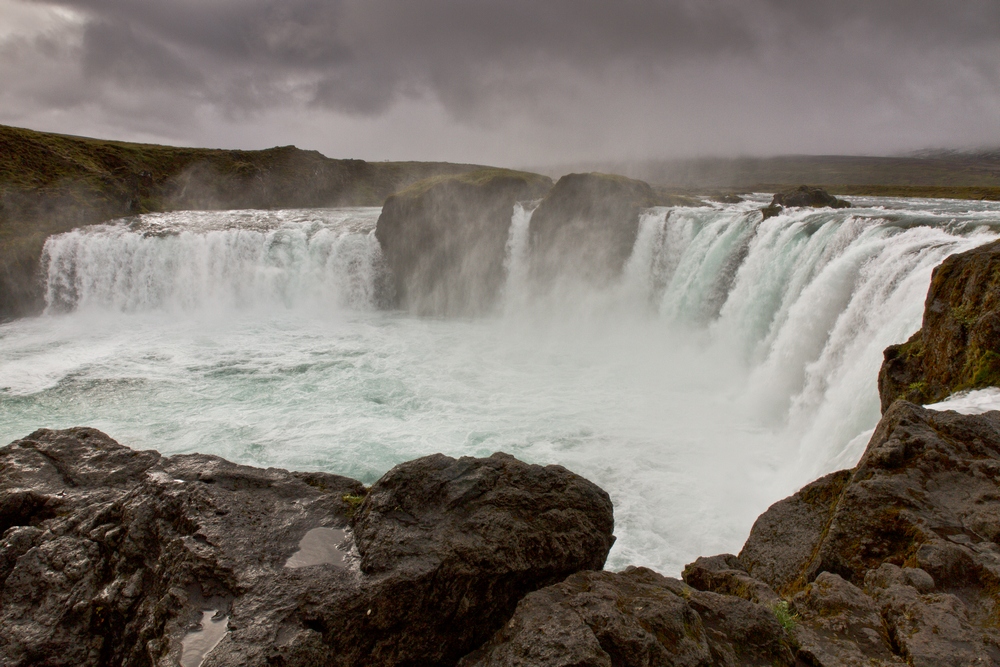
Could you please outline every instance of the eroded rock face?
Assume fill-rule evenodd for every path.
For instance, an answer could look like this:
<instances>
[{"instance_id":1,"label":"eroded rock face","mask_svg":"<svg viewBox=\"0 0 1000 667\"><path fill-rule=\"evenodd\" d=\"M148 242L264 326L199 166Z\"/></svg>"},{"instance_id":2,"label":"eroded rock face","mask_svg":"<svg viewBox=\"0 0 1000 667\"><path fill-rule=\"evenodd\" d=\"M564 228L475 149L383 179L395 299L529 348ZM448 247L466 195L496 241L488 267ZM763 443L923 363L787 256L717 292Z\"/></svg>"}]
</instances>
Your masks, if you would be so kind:
<instances>
[{"instance_id":1,"label":"eroded rock face","mask_svg":"<svg viewBox=\"0 0 1000 667\"><path fill-rule=\"evenodd\" d=\"M583 568L601 567L613 540L611 502L601 489L559 467L529 466L503 454L486 459L430 457L399 466L374 485L359 508L356 501L368 491L359 482L334 475L254 469L204 455L167 456L125 448L96 430L79 428L62 431L40 430L0 451L0 665L176 665L184 638L208 609L226 618L226 634L204 660L205 667L228 665L358 665L451 664L494 632L524 594ZM355 536L345 562L286 567L306 535L318 527L342 528Z\"/></svg>"},{"instance_id":2,"label":"eroded rock face","mask_svg":"<svg viewBox=\"0 0 1000 667\"><path fill-rule=\"evenodd\" d=\"M805 590L806 598L792 597L794 607L812 598L824 572L826 585L846 589L828 578L833 575L868 595L881 614L887 633L899 654L914 665L1000 664L1000 636L995 621L1000 602L1000 548L997 544L1000 526L1000 412L971 416L927 410L899 400L887 411L875 432L863 458L845 483L839 481L844 473L836 473L773 506L758 519L739 558L751 575L763 580L786 598ZM775 528L786 523L798 527L789 537ZM960 652L948 642L965 646ZM964 656L944 660L943 655Z\"/></svg>"},{"instance_id":3,"label":"eroded rock face","mask_svg":"<svg viewBox=\"0 0 1000 667\"><path fill-rule=\"evenodd\" d=\"M552 186L551 179L539 175L500 169L485 169L455 176L438 177L419 182L387 198L376 227L376 235L394 279L393 304L420 314L435 315L466 315L483 313L495 306L504 278L503 264L514 203L541 198Z\"/></svg>"},{"instance_id":4,"label":"eroded rock face","mask_svg":"<svg viewBox=\"0 0 1000 667\"><path fill-rule=\"evenodd\" d=\"M539 283L548 284L559 278L585 280L602 286L619 275L633 248L637 234L641 212L656 203L653 191L647 183L619 176L591 173L563 175L533 213L530 228L530 245L532 274Z\"/></svg>"},{"instance_id":5,"label":"eroded rock face","mask_svg":"<svg viewBox=\"0 0 1000 667\"><path fill-rule=\"evenodd\" d=\"M771 507L757 521L740 555L725 554L697 560L684 569L684 583L635 567L622 573L584 572L524 597L513 617L483 648L465 658L461 667L525 666L784 665L831 667L1000 665L1000 591L1000 411L977 416L928 410L899 401L885 414L857 468L825 476Z\"/></svg>"},{"instance_id":6,"label":"eroded rock face","mask_svg":"<svg viewBox=\"0 0 1000 667\"><path fill-rule=\"evenodd\" d=\"M1000 242L994 242L966 252L952 255L935 268L925 304L922 328L905 343L888 347L884 353L884 361L879 374L879 389L883 413L898 398L921 404L937 402L957 391L1000 385Z\"/></svg>"},{"instance_id":7,"label":"eroded rock face","mask_svg":"<svg viewBox=\"0 0 1000 667\"><path fill-rule=\"evenodd\" d=\"M825 207L836 208L851 208L851 203L831 195L821 188L802 185L795 189L775 194L770 204L761 210L765 219L780 213L784 207L806 207L821 208Z\"/></svg>"}]
</instances>

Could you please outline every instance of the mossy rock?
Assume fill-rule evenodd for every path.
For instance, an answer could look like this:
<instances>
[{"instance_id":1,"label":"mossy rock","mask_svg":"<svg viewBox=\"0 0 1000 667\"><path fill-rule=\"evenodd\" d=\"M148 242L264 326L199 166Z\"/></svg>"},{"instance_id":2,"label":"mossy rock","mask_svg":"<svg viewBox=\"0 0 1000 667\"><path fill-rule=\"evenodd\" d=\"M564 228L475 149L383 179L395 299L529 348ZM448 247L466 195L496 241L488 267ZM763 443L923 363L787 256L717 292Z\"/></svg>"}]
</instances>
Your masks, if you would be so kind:
<instances>
[{"instance_id":1,"label":"mossy rock","mask_svg":"<svg viewBox=\"0 0 1000 667\"><path fill-rule=\"evenodd\" d=\"M934 270L926 302L922 328L904 344L891 346L885 350L883 364L879 374L879 389L883 413L898 398L921 404L937 402L956 392L1000 385L1000 242L993 242L966 252L950 256Z\"/></svg>"}]
</instances>

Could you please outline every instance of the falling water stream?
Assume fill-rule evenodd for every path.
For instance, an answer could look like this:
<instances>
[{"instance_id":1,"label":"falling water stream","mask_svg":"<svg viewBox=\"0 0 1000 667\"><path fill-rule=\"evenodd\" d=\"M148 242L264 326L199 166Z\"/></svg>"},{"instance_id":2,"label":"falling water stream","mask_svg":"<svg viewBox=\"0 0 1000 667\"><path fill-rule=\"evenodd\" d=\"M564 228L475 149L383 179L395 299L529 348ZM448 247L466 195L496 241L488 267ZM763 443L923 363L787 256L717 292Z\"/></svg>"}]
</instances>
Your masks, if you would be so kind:
<instances>
[{"instance_id":1,"label":"falling water stream","mask_svg":"<svg viewBox=\"0 0 1000 667\"><path fill-rule=\"evenodd\" d=\"M755 517L769 505L824 472L855 464L878 417L876 376L884 346L904 340L918 328L932 269L946 256L1000 237L1000 204L935 200L864 199L850 210L794 210L761 222L759 200L706 208L655 208L644 213L634 248L620 280L601 289L585 288L543 300L532 295L527 270L531 205L513 210L503 303L486 318L421 318L377 308L384 271L373 230L380 209L190 212L149 215L51 237L45 248L47 314L0 325L0 440L7 443L40 427L96 426L127 445L175 453L199 451L254 465L332 471L371 483L396 463L433 452L482 456L501 449L533 463L560 463L608 489L615 504L617 540L608 567L643 564L673 575L696 556L739 549Z\"/></svg>"}]
</instances>

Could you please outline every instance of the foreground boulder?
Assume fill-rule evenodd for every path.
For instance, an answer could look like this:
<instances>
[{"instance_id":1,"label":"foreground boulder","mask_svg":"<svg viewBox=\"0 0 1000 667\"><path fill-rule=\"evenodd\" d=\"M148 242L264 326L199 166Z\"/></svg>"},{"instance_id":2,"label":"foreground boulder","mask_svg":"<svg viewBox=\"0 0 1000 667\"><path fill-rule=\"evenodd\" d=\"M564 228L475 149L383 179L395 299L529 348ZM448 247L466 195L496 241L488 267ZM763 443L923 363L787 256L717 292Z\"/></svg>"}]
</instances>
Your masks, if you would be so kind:
<instances>
[{"instance_id":1,"label":"foreground boulder","mask_svg":"<svg viewBox=\"0 0 1000 667\"><path fill-rule=\"evenodd\" d=\"M883 412L897 399L901 398L915 403L927 404L939 401L958 391L1000 385L1000 242L993 242L966 252L950 256L934 270L926 301L921 329L903 344L890 346L886 349L878 381Z\"/></svg>"},{"instance_id":2,"label":"foreground boulder","mask_svg":"<svg viewBox=\"0 0 1000 667\"><path fill-rule=\"evenodd\" d=\"M657 203L653 191L647 183L619 176L595 173L563 175L533 213L530 226L530 244L532 275L541 283L549 283L559 277L584 280L600 285L619 275L635 244L641 211Z\"/></svg>"},{"instance_id":3,"label":"foreground boulder","mask_svg":"<svg viewBox=\"0 0 1000 667\"><path fill-rule=\"evenodd\" d=\"M627 667L652 665L675 666L794 665L794 654L790 646L791 636L784 630L771 610L737 597L699 591L678 580L667 578L645 568L630 568L621 573L583 572L569 577L565 582L531 593L518 605L516 615L486 645L460 662L460 667Z\"/></svg>"},{"instance_id":4,"label":"foreground boulder","mask_svg":"<svg viewBox=\"0 0 1000 667\"><path fill-rule=\"evenodd\" d=\"M601 489L558 466L531 466L503 454L484 459L431 456L397 466L367 491L358 481L327 474L254 469L204 455L161 456L154 451L134 452L95 430L79 428L62 431L41 430L0 450L0 663L9 667L35 665L206 665L447 665L480 644L501 625L526 593L583 569L600 569L613 541L612 503Z\"/></svg>"},{"instance_id":5,"label":"foreground boulder","mask_svg":"<svg viewBox=\"0 0 1000 667\"><path fill-rule=\"evenodd\" d=\"M524 597L512 618L490 641L464 659L461 667L645 667L649 665L806 665L815 667L1000 665L1000 546L1000 411L972 417L928 410L898 401L884 416L856 469L829 474L769 508L757 521L741 553L702 558L684 568L683 583L637 567L620 573L582 572Z\"/></svg>"},{"instance_id":6,"label":"foreground boulder","mask_svg":"<svg viewBox=\"0 0 1000 667\"><path fill-rule=\"evenodd\" d=\"M822 188L803 185L795 189L775 194L770 204L762 210L764 219L778 215L785 207L840 208L849 208L853 205L848 201L840 199L828 193Z\"/></svg>"},{"instance_id":7,"label":"foreground boulder","mask_svg":"<svg viewBox=\"0 0 1000 667\"><path fill-rule=\"evenodd\" d=\"M394 279L395 292L392 301L396 306L427 315L465 315L486 312L495 306L503 284L505 251L515 202L542 198L552 185L551 179L534 174L500 169L482 169L462 175L432 178L417 183L387 198L376 226L376 235Z\"/></svg>"}]
</instances>

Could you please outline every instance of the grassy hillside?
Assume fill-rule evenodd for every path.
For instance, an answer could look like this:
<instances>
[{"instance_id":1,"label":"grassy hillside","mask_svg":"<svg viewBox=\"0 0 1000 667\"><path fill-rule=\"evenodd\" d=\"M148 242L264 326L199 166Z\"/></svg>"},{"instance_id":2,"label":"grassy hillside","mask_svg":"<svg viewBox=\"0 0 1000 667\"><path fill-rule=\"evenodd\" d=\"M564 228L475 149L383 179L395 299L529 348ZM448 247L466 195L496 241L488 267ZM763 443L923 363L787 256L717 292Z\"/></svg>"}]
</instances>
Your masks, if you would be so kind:
<instances>
[{"instance_id":1,"label":"grassy hillside","mask_svg":"<svg viewBox=\"0 0 1000 667\"><path fill-rule=\"evenodd\" d=\"M37 311L40 306L39 260L44 242L49 235L118 217L145 212L190 209L283 208L363 205L381 205L388 195L426 177L467 172L476 166L444 163L378 162L330 159L315 151L304 151L291 146L254 151L183 148L89 139L0 126L0 319Z\"/></svg>"}]
</instances>

